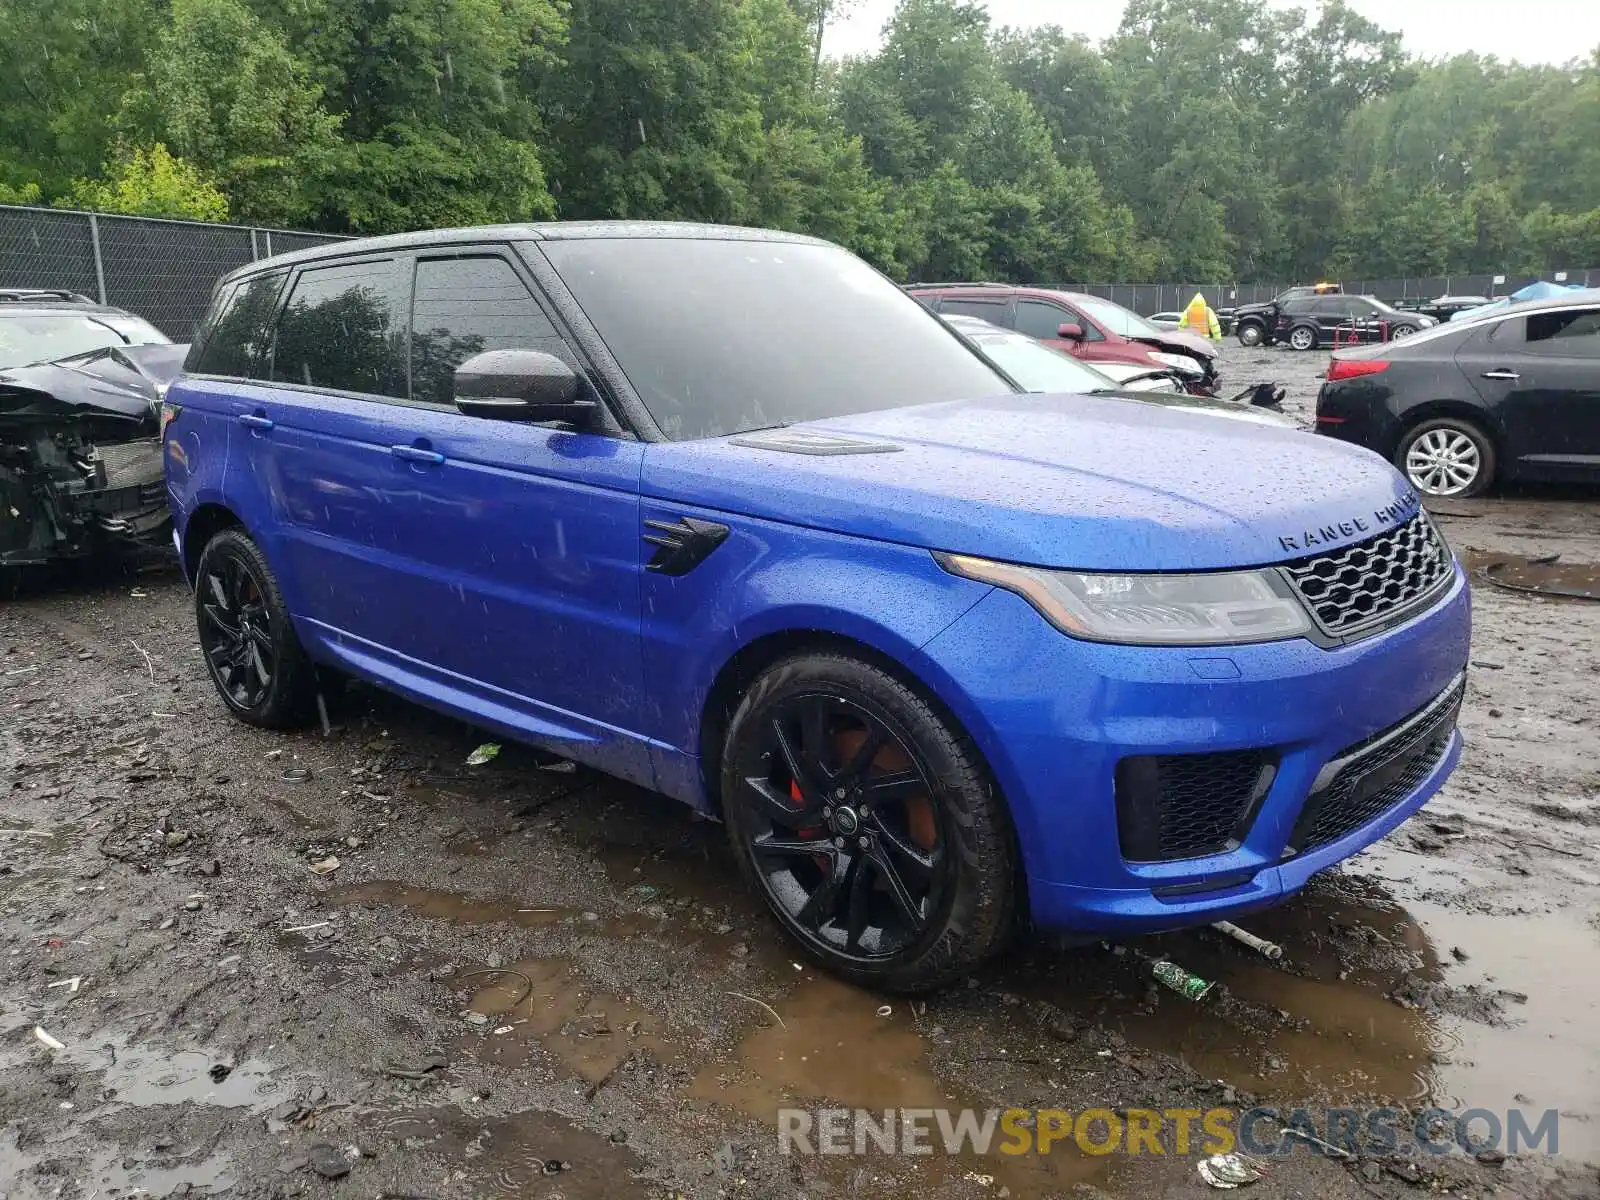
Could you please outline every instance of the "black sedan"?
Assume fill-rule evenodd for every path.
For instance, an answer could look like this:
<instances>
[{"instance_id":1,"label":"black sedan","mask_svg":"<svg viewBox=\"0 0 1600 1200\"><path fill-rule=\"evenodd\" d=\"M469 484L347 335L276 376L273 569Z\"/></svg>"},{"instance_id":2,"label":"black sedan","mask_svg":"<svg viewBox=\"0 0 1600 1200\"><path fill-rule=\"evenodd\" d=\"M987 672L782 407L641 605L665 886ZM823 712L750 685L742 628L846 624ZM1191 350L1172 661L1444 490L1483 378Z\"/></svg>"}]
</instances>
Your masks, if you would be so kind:
<instances>
[{"instance_id":1,"label":"black sedan","mask_svg":"<svg viewBox=\"0 0 1600 1200\"><path fill-rule=\"evenodd\" d=\"M1548 300L1528 302L1423 331L1403 341L1335 352L1317 402L1317 431L1371 448L1393 460L1422 494L1441 498L1480 495L1497 478L1600 481L1600 288Z\"/></svg>"}]
</instances>

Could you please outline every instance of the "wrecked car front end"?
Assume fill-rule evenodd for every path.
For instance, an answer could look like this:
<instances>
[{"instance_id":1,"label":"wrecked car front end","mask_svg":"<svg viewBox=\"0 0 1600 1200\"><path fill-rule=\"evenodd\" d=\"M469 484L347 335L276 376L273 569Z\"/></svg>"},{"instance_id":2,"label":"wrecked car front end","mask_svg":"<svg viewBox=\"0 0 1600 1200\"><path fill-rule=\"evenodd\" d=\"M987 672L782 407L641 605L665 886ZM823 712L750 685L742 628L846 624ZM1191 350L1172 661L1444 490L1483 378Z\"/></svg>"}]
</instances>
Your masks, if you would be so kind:
<instances>
[{"instance_id":1,"label":"wrecked car front end","mask_svg":"<svg viewBox=\"0 0 1600 1200\"><path fill-rule=\"evenodd\" d=\"M115 545L160 545L167 541L170 519L163 481L159 431L159 406L175 347L156 346L106 349L62 360L0 371L0 567L23 567L78 557Z\"/></svg>"}]
</instances>

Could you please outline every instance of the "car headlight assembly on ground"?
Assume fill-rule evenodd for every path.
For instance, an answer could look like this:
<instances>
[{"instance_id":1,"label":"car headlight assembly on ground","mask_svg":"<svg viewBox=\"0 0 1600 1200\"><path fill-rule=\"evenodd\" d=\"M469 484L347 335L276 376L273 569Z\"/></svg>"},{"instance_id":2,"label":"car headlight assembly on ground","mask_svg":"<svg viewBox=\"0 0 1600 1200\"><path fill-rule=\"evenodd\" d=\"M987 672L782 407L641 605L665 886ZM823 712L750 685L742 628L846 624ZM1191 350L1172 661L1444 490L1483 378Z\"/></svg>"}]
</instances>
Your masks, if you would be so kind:
<instances>
[{"instance_id":1,"label":"car headlight assembly on ground","mask_svg":"<svg viewBox=\"0 0 1600 1200\"><path fill-rule=\"evenodd\" d=\"M1125 644L1174 645L1216 645L1264 642L1310 633L1310 619L1276 572L1268 570L1194 574L1118 574L1084 573L1020 566L959 554L940 554L937 560L951 573L1004 588L1024 598L1055 627L1076 638Z\"/></svg>"}]
</instances>

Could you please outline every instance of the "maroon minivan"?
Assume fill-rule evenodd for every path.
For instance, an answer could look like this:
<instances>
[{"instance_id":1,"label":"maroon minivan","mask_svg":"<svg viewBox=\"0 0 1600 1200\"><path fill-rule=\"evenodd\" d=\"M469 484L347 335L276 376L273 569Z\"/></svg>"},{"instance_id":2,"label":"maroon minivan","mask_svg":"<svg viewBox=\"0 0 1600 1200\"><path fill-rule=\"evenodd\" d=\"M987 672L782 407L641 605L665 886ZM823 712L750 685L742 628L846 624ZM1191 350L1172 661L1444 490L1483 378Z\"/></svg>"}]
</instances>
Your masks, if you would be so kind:
<instances>
[{"instance_id":1,"label":"maroon minivan","mask_svg":"<svg viewBox=\"0 0 1600 1200\"><path fill-rule=\"evenodd\" d=\"M1079 293L996 283L911 284L906 290L937 313L974 316L1037 339L1083 360L1127 363L1179 370L1190 381L1187 390L1198 395L1215 395L1218 385L1217 348L1205 338L1179 331L1158 329L1131 311L1099 297Z\"/></svg>"}]
</instances>

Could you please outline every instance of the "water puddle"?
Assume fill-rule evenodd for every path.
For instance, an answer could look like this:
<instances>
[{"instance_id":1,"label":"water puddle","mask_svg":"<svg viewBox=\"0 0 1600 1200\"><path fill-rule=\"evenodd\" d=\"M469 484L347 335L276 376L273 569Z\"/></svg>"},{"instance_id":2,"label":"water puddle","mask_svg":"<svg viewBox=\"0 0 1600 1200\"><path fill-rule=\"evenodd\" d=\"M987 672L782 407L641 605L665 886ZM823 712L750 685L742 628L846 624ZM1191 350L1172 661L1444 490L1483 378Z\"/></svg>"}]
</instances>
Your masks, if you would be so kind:
<instances>
[{"instance_id":1,"label":"water puddle","mask_svg":"<svg viewBox=\"0 0 1600 1200\"><path fill-rule=\"evenodd\" d=\"M376 1128L383 1137L400 1142L402 1152L437 1159L443 1172L466 1171L472 1182L472 1196L559 1197L605 1197L609 1200L642 1200L657 1193L632 1177L645 1166L632 1150L547 1112L530 1111L503 1118L476 1118L457 1109L433 1109L386 1118Z\"/></svg>"},{"instance_id":2,"label":"water puddle","mask_svg":"<svg viewBox=\"0 0 1600 1200\"><path fill-rule=\"evenodd\" d=\"M276 1068L254 1058L234 1066L200 1051L173 1051L147 1046L104 1044L95 1047L71 1045L57 1057L83 1070L101 1072L106 1098L115 1103L146 1107L192 1103L205 1106L265 1111L292 1095L293 1089L274 1076ZM218 1063L231 1068L222 1075ZM215 1068L222 1078L212 1076Z\"/></svg>"},{"instance_id":3,"label":"water puddle","mask_svg":"<svg viewBox=\"0 0 1600 1200\"><path fill-rule=\"evenodd\" d=\"M60 1196L64 1186L74 1189L71 1194L90 1197L99 1195L160 1198L175 1195L220 1195L233 1189L238 1182L231 1158L220 1151L197 1161L189 1161L178 1154L163 1156L167 1161L144 1161L113 1148L99 1147L82 1169L64 1173L52 1165L35 1174L40 1164L59 1155L62 1147L53 1143L29 1152L19 1151L13 1137L0 1141L0 1184L12 1189L5 1194L20 1200Z\"/></svg>"},{"instance_id":4,"label":"water puddle","mask_svg":"<svg viewBox=\"0 0 1600 1200\"><path fill-rule=\"evenodd\" d=\"M1226 985L1220 998L1194 1005L1152 986L1138 958L1093 949L1062 956L1055 969L1031 974L1008 985L1118 1032L1138 1050L1180 1057L1200 1072L1261 1096L1264 1102L1399 1105L1526 1110L1532 1126L1547 1108L1562 1112L1560 1152L1580 1160L1600 1160L1600 1022L1595 1022L1592 981L1600 977L1600 932L1563 915L1523 918L1457 911L1440 903L1345 895L1330 886L1241 921L1250 931L1285 946L1288 971L1204 931L1179 934L1139 942L1140 951L1170 957L1194 973Z\"/></svg>"},{"instance_id":5,"label":"water puddle","mask_svg":"<svg viewBox=\"0 0 1600 1200\"><path fill-rule=\"evenodd\" d=\"M628 999L609 994L592 985L569 959L552 958L521 961L505 968L475 973L483 984L475 990L468 1010L489 1017L487 1038L468 1038L461 1046L487 1062L514 1068L528 1060L531 1039L555 1056L569 1072L594 1085L610 1077L633 1049L641 1049L666 1066L682 1061L683 1050L669 1041L665 1021Z\"/></svg>"},{"instance_id":6,"label":"water puddle","mask_svg":"<svg viewBox=\"0 0 1600 1200\"><path fill-rule=\"evenodd\" d=\"M776 1129L779 1108L862 1108L880 1114L887 1109L990 1109L938 1077L927 1062L924 1038L907 1003L894 1004L889 1016L879 1016L881 999L830 977L808 975L774 1007L781 1024L758 1014L759 1026L740 1043L733 1064L712 1064L702 1069L691 1085L690 1095L698 1101L738 1111L769 1129ZM940 1153L930 1158L894 1162L898 1182L877 1182L872 1195L916 1195L972 1172L990 1177L1019 1197L1062 1193L1071 1183L1096 1176L1103 1168L1059 1146L1050 1156L951 1156ZM860 1159L842 1165L860 1168Z\"/></svg>"},{"instance_id":7,"label":"water puddle","mask_svg":"<svg viewBox=\"0 0 1600 1200\"><path fill-rule=\"evenodd\" d=\"M159 1198L174 1195L218 1195L231 1191L237 1184L231 1159L227 1155L219 1153L198 1162L177 1162L167 1165L139 1161L118 1156L100 1157L84 1176L91 1195L96 1190L111 1196L145 1196Z\"/></svg>"},{"instance_id":8,"label":"water puddle","mask_svg":"<svg viewBox=\"0 0 1600 1200\"><path fill-rule=\"evenodd\" d=\"M60 852L73 846L83 829L82 823L66 823L39 829L31 820L9 814L0 814L0 846L6 847L6 856L15 869L20 866L25 872L35 857Z\"/></svg>"},{"instance_id":9,"label":"water puddle","mask_svg":"<svg viewBox=\"0 0 1600 1200\"><path fill-rule=\"evenodd\" d=\"M1483 582L1512 591L1549 597L1600 600L1600 564L1563 562L1557 557L1530 557L1494 551L1463 550L1461 557L1476 582Z\"/></svg>"}]
</instances>

